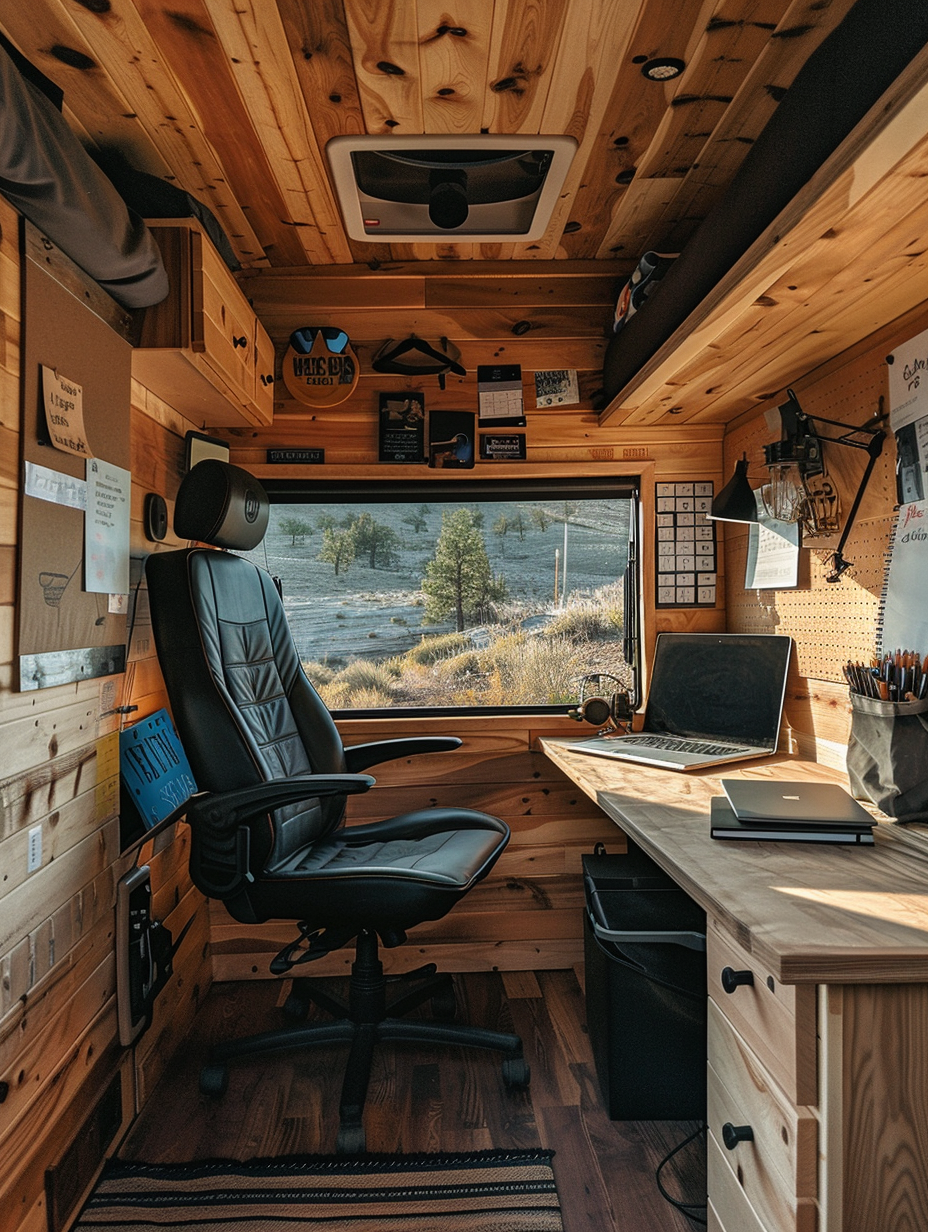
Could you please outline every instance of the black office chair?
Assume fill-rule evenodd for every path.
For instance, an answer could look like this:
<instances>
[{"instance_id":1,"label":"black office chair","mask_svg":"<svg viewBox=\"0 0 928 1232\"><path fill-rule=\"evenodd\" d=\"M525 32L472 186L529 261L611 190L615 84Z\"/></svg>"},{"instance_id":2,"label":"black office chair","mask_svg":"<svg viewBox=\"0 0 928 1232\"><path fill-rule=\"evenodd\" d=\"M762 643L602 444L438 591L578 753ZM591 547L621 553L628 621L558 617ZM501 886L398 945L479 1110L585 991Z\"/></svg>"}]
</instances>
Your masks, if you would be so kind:
<instances>
[{"instance_id":1,"label":"black office chair","mask_svg":"<svg viewBox=\"0 0 928 1232\"><path fill-rule=\"evenodd\" d=\"M360 771L385 760L459 747L457 737L398 739L344 748L332 717L303 672L275 584L266 572L226 549L249 551L262 540L268 521L268 497L256 479L239 468L211 458L195 465L181 483L174 515L175 533L187 540L214 545L151 555L146 568L155 642L176 725L200 790L186 814L192 830L191 877L204 894L222 900L235 920L252 923L279 917L299 921L299 936L273 959L270 971L279 975L357 939L347 1005L316 987L316 981L296 978L284 1010L302 1020L312 1001L337 1017L334 1023L300 1024L216 1046L201 1076L201 1090L219 1096L227 1085L226 1062L238 1056L345 1041L352 1044L341 1094L338 1151L364 1150L363 1111L375 1043L383 1039L474 1046L502 1051L505 1084L525 1087L530 1078L518 1036L454 1023L400 1018L429 999L439 1017L454 1016L454 992L450 976L436 974L432 964L399 978L412 986L389 1004L377 938L388 948L403 943L407 928L444 916L493 866L509 840L508 826L496 817L459 807L419 810L373 824L343 826L346 795L367 790L375 781Z\"/></svg>"}]
</instances>

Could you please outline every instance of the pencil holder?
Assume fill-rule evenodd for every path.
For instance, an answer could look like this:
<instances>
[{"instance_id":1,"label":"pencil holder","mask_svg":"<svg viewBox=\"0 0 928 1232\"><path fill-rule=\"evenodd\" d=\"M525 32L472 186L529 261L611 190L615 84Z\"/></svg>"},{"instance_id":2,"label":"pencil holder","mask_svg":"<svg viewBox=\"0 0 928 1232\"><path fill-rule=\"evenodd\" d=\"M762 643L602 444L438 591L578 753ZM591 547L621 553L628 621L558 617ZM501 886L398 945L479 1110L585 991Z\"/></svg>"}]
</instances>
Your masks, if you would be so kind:
<instances>
[{"instance_id":1,"label":"pencil holder","mask_svg":"<svg viewBox=\"0 0 928 1232\"><path fill-rule=\"evenodd\" d=\"M851 730L847 753L847 770L853 794L859 798L868 799L884 812L900 821L928 821L928 700L893 702L869 697L851 692L850 697L852 708Z\"/></svg>"}]
</instances>

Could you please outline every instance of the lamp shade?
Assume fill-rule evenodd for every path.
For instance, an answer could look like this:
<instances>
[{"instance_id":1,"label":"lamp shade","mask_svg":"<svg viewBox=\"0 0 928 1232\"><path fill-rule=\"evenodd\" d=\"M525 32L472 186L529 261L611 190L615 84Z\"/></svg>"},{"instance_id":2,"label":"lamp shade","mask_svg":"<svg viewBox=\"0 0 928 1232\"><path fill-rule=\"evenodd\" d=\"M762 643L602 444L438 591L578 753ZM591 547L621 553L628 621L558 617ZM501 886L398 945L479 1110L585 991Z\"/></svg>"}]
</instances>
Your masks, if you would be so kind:
<instances>
[{"instance_id":1,"label":"lamp shade","mask_svg":"<svg viewBox=\"0 0 928 1232\"><path fill-rule=\"evenodd\" d=\"M758 521L756 498L747 478L748 462L747 456L743 455L742 459L737 462L734 475L713 500L708 519L736 522L753 523Z\"/></svg>"}]
</instances>

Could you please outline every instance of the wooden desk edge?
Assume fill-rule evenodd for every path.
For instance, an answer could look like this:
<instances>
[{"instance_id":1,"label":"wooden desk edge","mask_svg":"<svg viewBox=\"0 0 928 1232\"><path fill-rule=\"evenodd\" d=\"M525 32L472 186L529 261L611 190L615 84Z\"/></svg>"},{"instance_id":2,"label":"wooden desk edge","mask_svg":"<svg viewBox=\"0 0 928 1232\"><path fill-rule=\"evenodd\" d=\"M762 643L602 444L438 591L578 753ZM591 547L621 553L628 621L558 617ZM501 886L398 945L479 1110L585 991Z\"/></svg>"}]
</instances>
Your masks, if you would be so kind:
<instances>
[{"instance_id":1,"label":"wooden desk edge","mask_svg":"<svg viewBox=\"0 0 928 1232\"><path fill-rule=\"evenodd\" d=\"M819 945L812 941L800 945L771 945L756 926L752 928L735 914L728 903L708 890L691 871L661 847L647 828L646 819L633 814L640 802L636 798L623 806L617 803L622 777L628 785L630 770L639 783L653 780L656 796L669 787L680 792L689 805L705 810L708 823L708 800L721 791L718 782L719 770L682 773L628 763L617 764L602 758L571 752L569 740L540 738L540 749L641 848L707 911L736 942L753 955L782 983L887 983L928 981L928 916L923 944L867 944L856 946ZM812 777L846 785L847 781L838 771L799 759L781 757L723 768L723 773L746 773L754 777L783 777L784 766L794 778ZM920 838L888 824L879 824L877 835L880 854L902 855L906 862L924 863L925 893L928 904L928 855ZM647 809L651 800L642 792L640 810ZM608 778L616 776L616 790L610 791ZM658 800L655 807L668 807Z\"/></svg>"}]
</instances>

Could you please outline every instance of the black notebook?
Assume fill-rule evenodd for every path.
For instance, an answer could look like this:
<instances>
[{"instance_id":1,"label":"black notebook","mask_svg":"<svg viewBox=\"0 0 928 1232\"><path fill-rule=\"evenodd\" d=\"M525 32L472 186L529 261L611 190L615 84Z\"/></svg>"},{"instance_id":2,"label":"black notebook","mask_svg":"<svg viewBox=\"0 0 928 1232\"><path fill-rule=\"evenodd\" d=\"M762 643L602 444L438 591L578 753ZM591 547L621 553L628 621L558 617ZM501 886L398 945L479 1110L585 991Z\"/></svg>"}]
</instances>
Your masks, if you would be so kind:
<instances>
[{"instance_id":1,"label":"black notebook","mask_svg":"<svg viewBox=\"0 0 928 1232\"><path fill-rule=\"evenodd\" d=\"M861 845L874 845L872 825L818 825L813 822L789 822L739 821L725 796L711 798L711 810L710 833L712 838L724 840L744 840L819 843L839 843Z\"/></svg>"}]
</instances>

